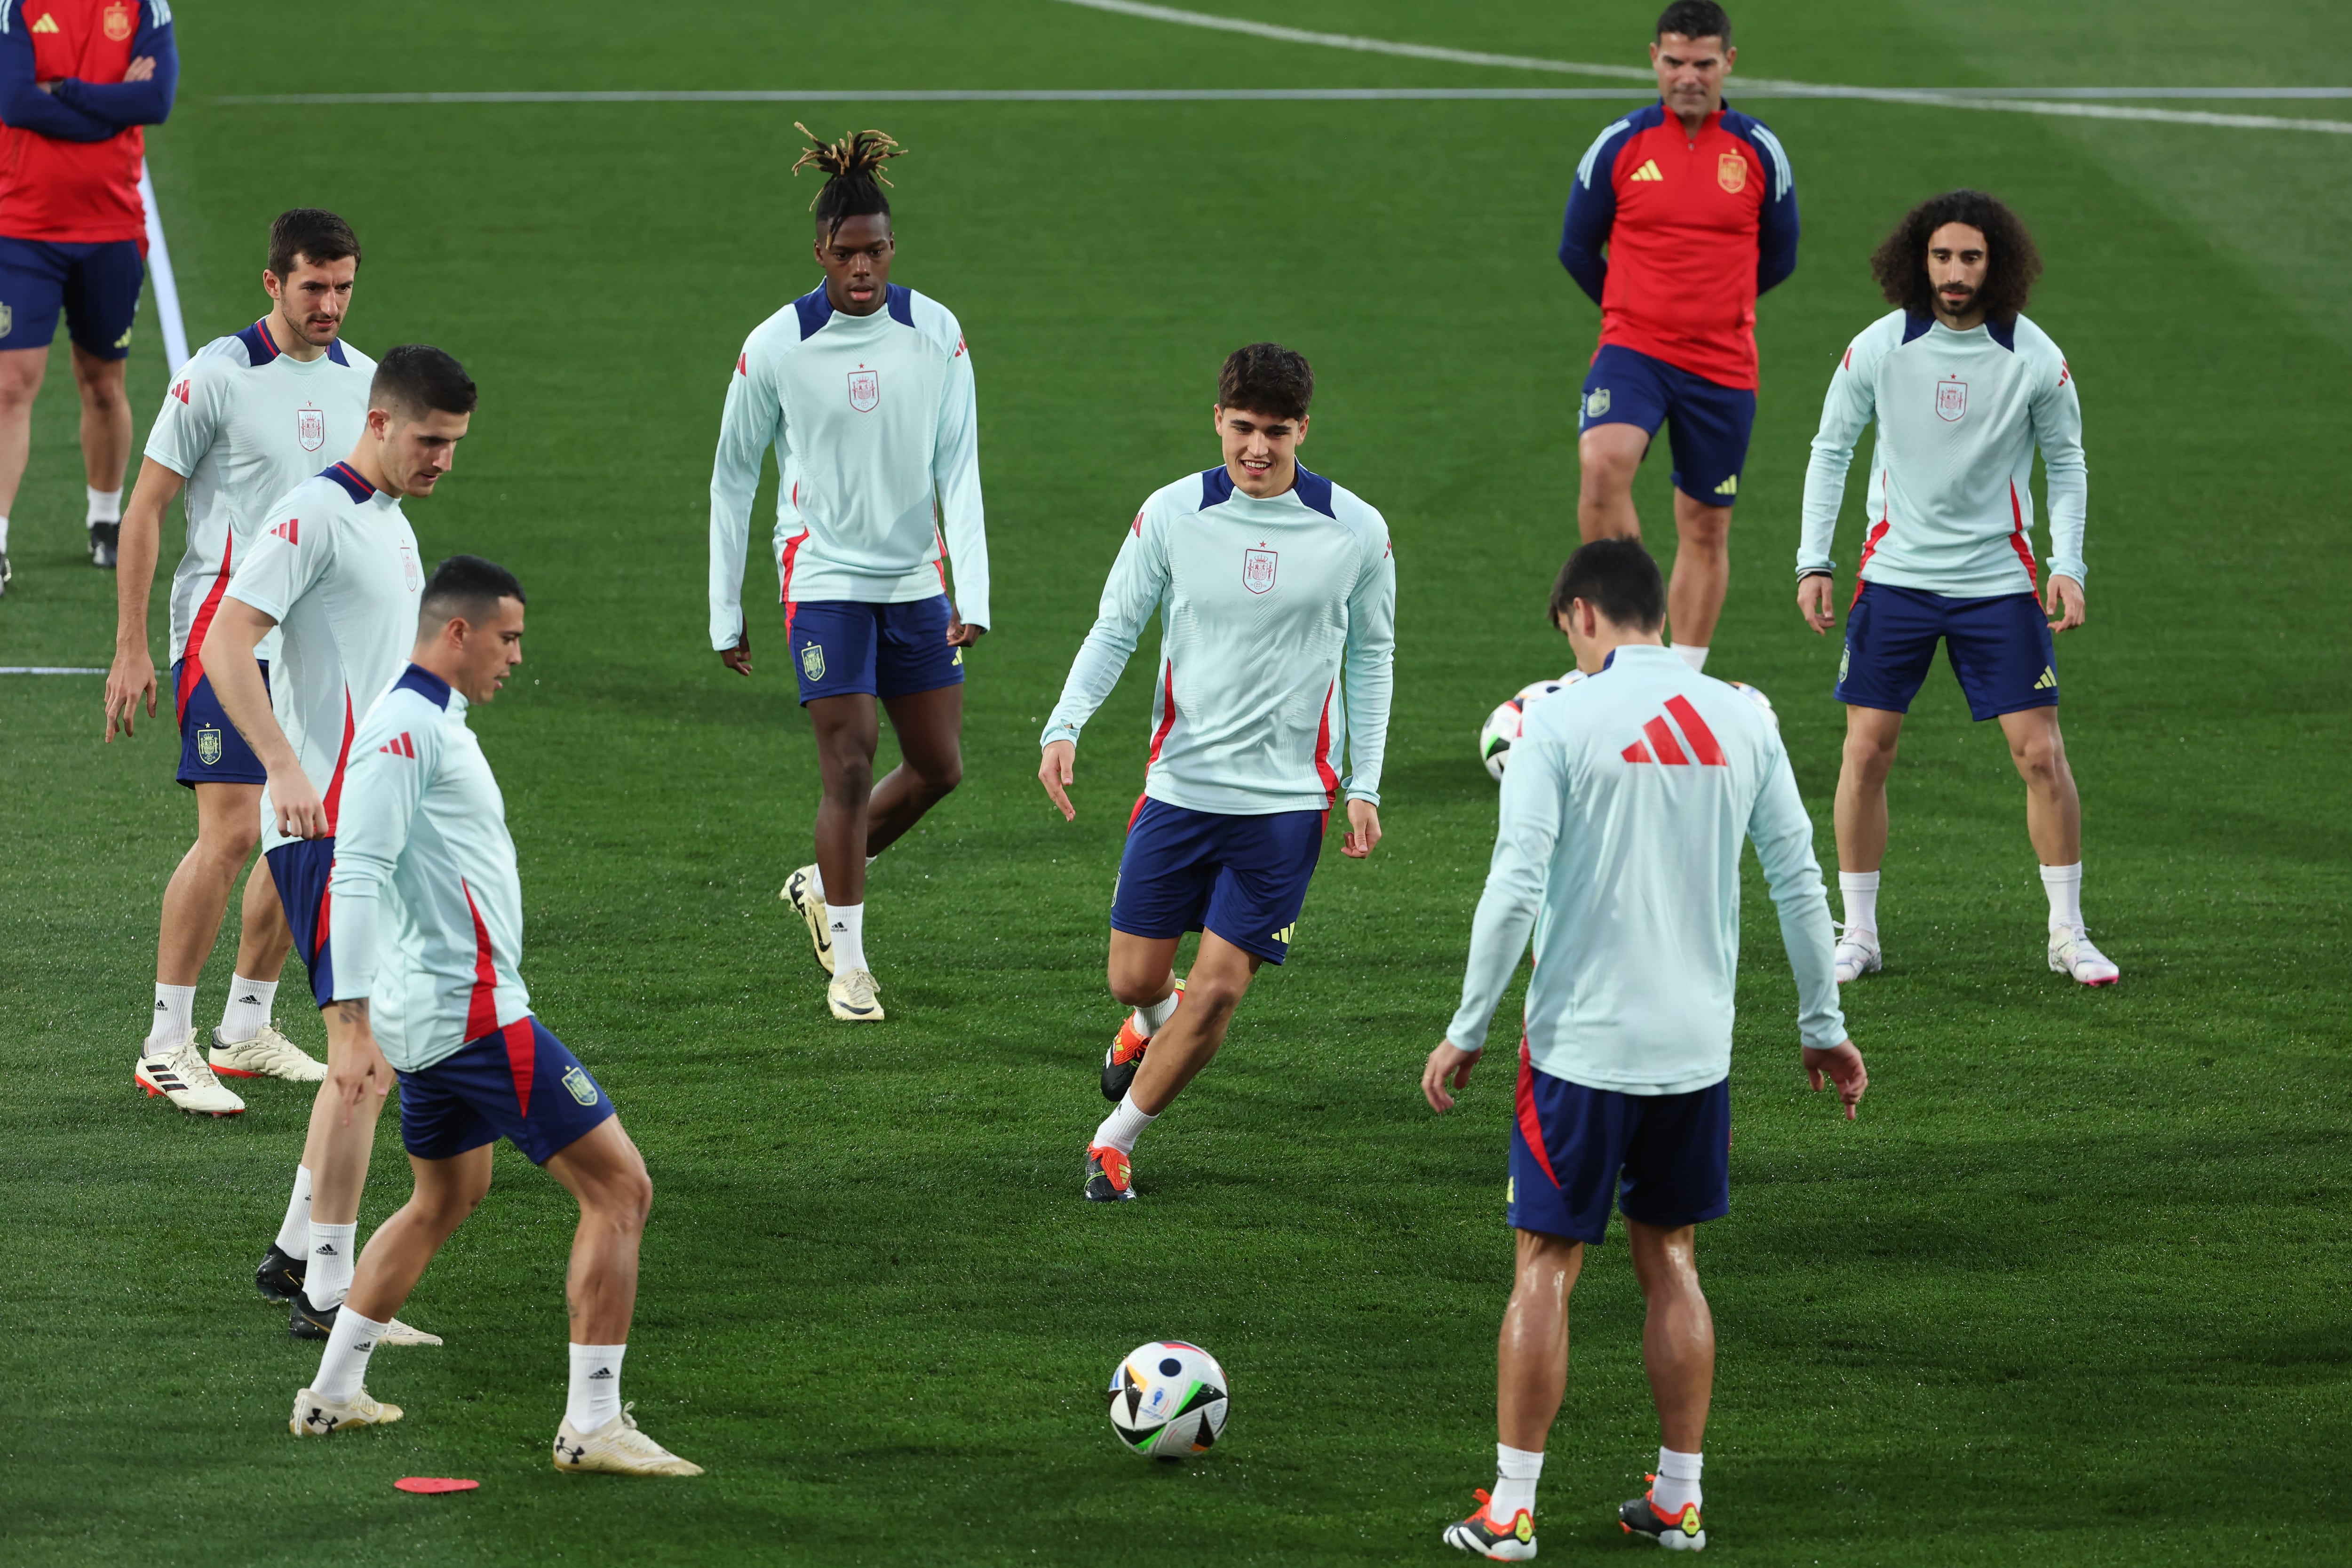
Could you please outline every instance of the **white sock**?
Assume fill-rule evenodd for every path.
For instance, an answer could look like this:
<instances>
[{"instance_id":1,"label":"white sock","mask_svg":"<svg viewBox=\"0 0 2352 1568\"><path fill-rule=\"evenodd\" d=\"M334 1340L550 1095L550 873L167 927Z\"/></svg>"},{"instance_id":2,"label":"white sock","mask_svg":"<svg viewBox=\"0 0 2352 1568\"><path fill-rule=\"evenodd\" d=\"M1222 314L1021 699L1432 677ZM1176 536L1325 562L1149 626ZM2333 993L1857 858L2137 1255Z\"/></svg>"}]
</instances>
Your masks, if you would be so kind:
<instances>
[{"instance_id":1,"label":"white sock","mask_svg":"<svg viewBox=\"0 0 2352 1568\"><path fill-rule=\"evenodd\" d=\"M1489 1520L1507 1527L1521 1510L1532 1513L1544 1458L1543 1450L1522 1450L1497 1443L1497 1479L1487 1510Z\"/></svg>"},{"instance_id":2,"label":"white sock","mask_svg":"<svg viewBox=\"0 0 2352 1568\"><path fill-rule=\"evenodd\" d=\"M176 1049L193 1030L193 1010L196 987L167 985L158 983L156 986L153 1022L146 1044L146 1051L151 1054Z\"/></svg>"},{"instance_id":3,"label":"white sock","mask_svg":"<svg viewBox=\"0 0 2352 1568\"><path fill-rule=\"evenodd\" d=\"M0 553L5 553L7 548L8 535L8 518L5 515L0 515Z\"/></svg>"},{"instance_id":4,"label":"white sock","mask_svg":"<svg viewBox=\"0 0 2352 1568\"><path fill-rule=\"evenodd\" d=\"M271 1020L274 997L278 983L258 981L235 974L218 1033L219 1041L224 1044L237 1044L251 1041Z\"/></svg>"},{"instance_id":5,"label":"white sock","mask_svg":"<svg viewBox=\"0 0 2352 1568\"><path fill-rule=\"evenodd\" d=\"M119 522L121 515L121 489L104 491L86 487L88 501L87 521L91 522Z\"/></svg>"},{"instance_id":6,"label":"white sock","mask_svg":"<svg viewBox=\"0 0 2352 1568\"><path fill-rule=\"evenodd\" d=\"M1686 1504L1703 1505L1700 1479L1703 1459L1701 1453L1681 1453L1661 1447L1657 1475L1652 1491L1653 1507L1663 1514L1678 1516Z\"/></svg>"},{"instance_id":7,"label":"white sock","mask_svg":"<svg viewBox=\"0 0 2352 1568\"><path fill-rule=\"evenodd\" d=\"M1689 645L1677 642L1673 645L1673 651L1682 658L1694 672L1702 672L1708 654L1708 647L1704 645Z\"/></svg>"},{"instance_id":8,"label":"white sock","mask_svg":"<svg viewBox=\"0 0 2352 1568\"><path fill-rule=\"evenodd\" d=\"M851 905L827 903L827 910L836 974L846 975L856 970L870 968L864 952L862 941L864 907L862 903Z\"/></svg>"},{"instance_id":9,"label":"white sock","mask_svg":"<svg viewBox=\"0 0 2352 1568\"><path fill-rule=\"evenodd\" d=\"M2052 928L2080 929L2084 923L2081 912L2081 886L2083 868L2080 862L2063 867L2043 865L2039 868L2049 901L2049 923Z\"/></svg>"},{"instance_id":10,"label":"white sock","mask_svg":"<svg viewBox=\"0 0 2352 1568\"><path fill-rule=\"evenodd\" d=\"M309 1226L310 1241L304 1293L312 1308L321 1310L339 1306L348 1292L355 1270L356 1222L339 1225L321 1224L313 1220Z\"/></svg>"},{"instance_id":11,"label":"white sock","mask_svg":"<svg viewBox=\"0 0 2352 1568\"><path fill-rule=\"evenodd\" d=\"M323 1398L348 1404L362 1391L369 1356L388 1326L347 1310L339 1313L310 1389Z\"/></svg>"},{"instance_id":12,"label":"white sock","mask_svg":"<svg viewBox=\"0 0 2352 1568\"><path fill-rule=\"evenodd\" d=\"M280 1251L294 1258L308 1258L310 1248L310 1215L312 1186L311 1173L306 1166L299 1166L285 1216L276 1238L276 1245Z\"/></svg>"},{"instance_id":13,"label":"white sock","mask_svg":"<svg viewBox=\"0 0 2352 1568\"><path fill-rule=\"evenodd\" d=\"M1129 1155L1142 1131L1156 1120L1156 1113L1146 1113L1136 1108L1131 1090L1099 1125L1091 1143L1097 1146L1108 1145Z\"/></svg>"},{"instance_id":14,"label":"white sock","mask_svg":"<svg viewBox=\"0 0 2352 1568\"><path fill-rule=\"evenodd\" d=\"M1160 1003L1137 1007L1132 1014L1133 1026L1138 1034L1148 1038L1167 1024L1181 997L1181 992L1171 990L1171 994Z\"/></svg>"},{"instance_id":15,"label":"white sock","mask_svg":"<svg viewBox=\"0 0 2352 1568\"><path fill-rule=\"evenodd\" d=\"M822 869L818 868L815 871L815 883L814 891L819 900L824 901L826 897L824 885ZM866 857L866 865L869 869L878 858L878 855Z\"/></svg>"},{"instance_id":16,"label":"white sock","mask_svg":"<svg viewBox=\"0 0 2352 1568\"><path fill-rule=\"evenodd\" d=\"M625 1344L589 1345L569 1344L570 1373L565 1417L576 1433L590 1433L603 1426L621 1413L620 1379Z\"/></svg>"},{"instance_id":17,"label":"white sock","mask_svg":"<svg viewBox=\"0 0 2352 1568\"><path fill-rule=\"evenodd\" d=\"M1876 933L1875 903L1880 882L1881 872L1853 873L1841 871L1838 878L1845 916L1844 924L1848 930Z\"/></svg>"}]
</instances>

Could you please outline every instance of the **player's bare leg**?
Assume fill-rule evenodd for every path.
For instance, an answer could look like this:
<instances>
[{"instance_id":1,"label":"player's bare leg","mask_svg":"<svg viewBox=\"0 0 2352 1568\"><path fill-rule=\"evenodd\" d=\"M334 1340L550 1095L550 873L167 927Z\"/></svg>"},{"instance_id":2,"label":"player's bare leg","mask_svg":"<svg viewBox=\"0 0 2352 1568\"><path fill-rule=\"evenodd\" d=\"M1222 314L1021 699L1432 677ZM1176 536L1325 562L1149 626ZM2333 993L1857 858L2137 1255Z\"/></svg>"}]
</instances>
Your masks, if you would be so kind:
<instances>
[{"instance_id":1,"label":"player's bare leg","mask_svg":"<svg viewBox=\"0 0 2352 1568\"><path fill-rule=\"evenodd\" d=\"M2035 850L2049 902L2049 968L2088 986L2116 984L2121 969L2090 942L2081 911L2081 811L2079 796L2066 757L2055 704L2003 714L2000 720L2019 772L2028 788L2028 833Z\"/></svg>"},{"instance_id":2,"label":"player's bare leg","mask_svg":"<svg viewBox=\"0 0 2352 1568\"><path fill-rule=\"evenodd\" d=\"M236 974L262 981L278 981L294 943L267 858L257 859L247 876L240 905L240 933L236 969Z\"/></svg>"},{"instance_id":3,"label":"player's bare leg","mask_svg":"<svg viewBox=\"0 0 2352 1568\"><path fill-rule=\"evenodd\" d=\"M883 703L899 742L902 762L873 787L867 805L863 856L877 856L901 837L960 784L962 775L961 741L963 710L961 684L888 699Z\"/></svg>"},{"instance_id":4,"label":"player's bare leg","mask_svg":"<svg viewBox=\"0 0 2352 1568\"><path fill-rule=\"evenodd\" d=\"M1888 838L1887 778L1894 764L1905 714L1849 704L1847 731L1834 806L1839 881L1844 913L1835 953L1835 975L1842 984L1880 969L1883 960L1875 914L1880 872Z\"/></svg>"},{"instance_id":5,"label":"player's bare leg","mask_svg":"<svg viewBox=\"0 0 2352 1568\"><path fill-rule=\"evenodd\" d=\"M1706 504L1676 489L1673 497L1678 544L1669 584L1667 625L1674 647L1703 652L1711 643L1729 583L1728 533L1734 509Z\"/></svg>"},{"instance_id":6,"label":"player's bare leg","mask_svg":"<svg viewBox=\"0 0 2352 1568\"><path fill-rule=\"evenodd\" d=\"M70 345L70 358L81 405L79 433L89 489L118 496L115 521L120 522L119 502L133 440L133 422L125 390L126 359L103 359L75 343Z\"/></svg>"},{"instance_id":7,"label":"player's bare leg","mask_svg":"<svg viewBox=\"0 0 2352 1568\"><path fill-rule=\"evenodd\" d=\"M1087 1148L1084 1195L1097 1202L1127 1201L1134 1196L1129 1159L1136 1140L1221 1049L1234 1013L1263 960L1205 931L1183 985L1182 1005L1166 1012L1118 1104L1097 1128ZM1157 1007L1178 991L1172 967L1181 938L1146 938L1113 930L1108 974L1114 997L1134 1008Z\"/></svg>"},{"instance_id":8,"label":"player's bare leg","mask_svg":"<svg viewBox=\"0 0 2352 1568\"><path fill-rule=\"evenodd\" d=\"M194 986L215 942L232 889L258 841L260 784L221 783L194 785L198 815L197 837L171 876L163 895L156 975L159 984ZM257 863L257 876L269 881L266 863ZM247 953L240 943L240 973ZM270 904L276 903L272 883Z\"/></svg>"},{"instance_id":9,"label":"player's bare leg","mask_svg":"<svg viewBox=\"0 0 2352 1568\"><path fill-rule=\"evenodd\" d=\"M1660 1469L1649 1492L1621 1505L1620 1524L1628 1533L1641 1533L1702 1550L1706 1542L1701 1518L1700 1472L1704 1435L1711 1397L1716 1345L1711 1313L1700 1287L1695 1258L1695 1226L1661 1227L1627 1217L1627 1233L1636 1276L1646 1303L1643 1356L1661 1426Z\"/></svg>"},{"instance_id":10,"label":"player's bare leg","mask_svg":"<svg viewBox=\"0 0 2352 1568\"><path fill-rule=\"evenodd\" d=\"M383 1098L372 1093L362 1094L358 1105L347 1108L335 1079L348 1044L339 1044L337 1029L329 1027L329 1078L320 1083L312 1108L302 1154L302 1166L310 1174L310 1250L303 1289L293 1298L290 1329L300 1338L323 1337L354 1279L357 1222Z\"/></svg>"},{"instance_id":11,"label":"player's bare leg","mask_svg":"<svg viewBox=\"0 0 2352 1568\"><path fill-rule=\"evenodd\" d=\"M28 461L32 410L46 376L49 349L44 348L0 351L0 516L11 514Z\"/></svg>"},{"instance_id":12,"label":"player's bare leg","mask_svg":"<svg viewBox=\"0 0 2352 1568\"><path fill-rule=\"evenodd\" d=\"M848 1021L880 1021L884 1016L877 984L862 947L868 826L874 790L873 760L878 740L878 710L872 695L860 693L815 700L806 704L817 739L822 791L814 833L833 977L827 988L828 1007L835 1017Z\"/></svg>"},{"instance_id":13,"label":"player's bare leg","mask_svg":"<svg viewBox=\"0 0 2352 1568\"><path fill-rule=\"evenodd\" d=\"M1524 1451L1541 1452L1564 1396L1570 1352L1570 1298L1580 1272L1585 1244L1564 1237L1517 1229L1514 1288L1500 1327L1497 1355L1497 1431L1500 1443Z\"/></svg>"},{"instance_id":14,"label":"player's bare leg","mask_svg":"<svg viewBox=\"0 0 2352 1568\"><path fill-rule=\"evenodd\" d=\"M1633 425L1608 422L1587 428L1579 438L1580 487L1577 517L1582 542L1612 537L1640 538L1640 527L1631 494L1633 480L1651 444L1651 434Z\"/></svg>"}]
</instances>

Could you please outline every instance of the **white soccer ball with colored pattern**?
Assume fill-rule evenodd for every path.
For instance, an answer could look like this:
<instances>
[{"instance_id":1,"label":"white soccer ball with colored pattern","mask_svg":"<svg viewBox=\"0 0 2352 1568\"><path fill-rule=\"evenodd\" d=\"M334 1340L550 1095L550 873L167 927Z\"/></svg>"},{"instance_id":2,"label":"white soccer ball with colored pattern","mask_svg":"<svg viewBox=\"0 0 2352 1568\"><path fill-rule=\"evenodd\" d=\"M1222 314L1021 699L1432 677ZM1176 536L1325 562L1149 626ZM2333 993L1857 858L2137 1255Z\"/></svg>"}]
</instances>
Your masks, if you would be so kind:
<instances>
[{"instance_id":1,"label":"white soccer ball with colored pattern","mask_svg":"<svg viewBox=\"0 0 2352 1568\"><path fill-rule=\"evenodd\" d=\"M1544 680L1531 683L1496 708L1488 717L1481 730L1479 739L1481 760L1491 776L1499 783L1507 766L1509 750L1519 739L1526 710L1539 700L1584 678L1580 672L1572 669L1558 680Z\"/></svg>"},{"instance_id":2,"label":"white soccer ball with colored pattern","mask_svg":"<svg viewBox=\"0 0 2352 1568\"><path fill-rule=\"evenodd\" d=\"M1115 1371L1108 1391L1109 1417L1118 1438L1129 1452L1150 1458L1174 1460L1207 1452L1222 1435L1229 1411L1229 1383L1220 1363L1206 1351L1184 1342L1150 1342L1130 1352Z\"/></svg>"},{"instance_id":3,"label":"white soccer ball with colored pattern","mask_svg":"<svg viewBox=\"0 0 2352 1568\"><path fill-rule=\"evenodd\" d=\"M1770 700L1758 689L1746 683L1735 680L1726 683L1759 708L1776 731L1780 728L1777 713Z\"/></svg>"}]
</instances>

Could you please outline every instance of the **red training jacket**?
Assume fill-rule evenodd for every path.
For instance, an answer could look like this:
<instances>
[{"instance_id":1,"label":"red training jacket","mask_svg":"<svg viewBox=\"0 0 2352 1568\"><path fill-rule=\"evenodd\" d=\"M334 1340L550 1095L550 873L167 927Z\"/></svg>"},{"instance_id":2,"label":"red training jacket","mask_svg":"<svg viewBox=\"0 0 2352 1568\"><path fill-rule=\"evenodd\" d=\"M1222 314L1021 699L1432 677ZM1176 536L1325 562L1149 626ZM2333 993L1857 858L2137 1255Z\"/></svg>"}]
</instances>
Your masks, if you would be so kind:
<instances>
[{"instance_id":1,"label":"red training jacket","mask_svg":"<svg viewBox=\"0 0 2352 1568\"><path fill-rule=\"evenodd\" d=\"M179 68L168 0L0 0L0 237L63 243L145 240L145 214L137 186L143 159L143 125L162 122L170 114ZM153 77L139 83L122 79L132 60L143 55L157 61Z\"/></svg>"}]
</instances>

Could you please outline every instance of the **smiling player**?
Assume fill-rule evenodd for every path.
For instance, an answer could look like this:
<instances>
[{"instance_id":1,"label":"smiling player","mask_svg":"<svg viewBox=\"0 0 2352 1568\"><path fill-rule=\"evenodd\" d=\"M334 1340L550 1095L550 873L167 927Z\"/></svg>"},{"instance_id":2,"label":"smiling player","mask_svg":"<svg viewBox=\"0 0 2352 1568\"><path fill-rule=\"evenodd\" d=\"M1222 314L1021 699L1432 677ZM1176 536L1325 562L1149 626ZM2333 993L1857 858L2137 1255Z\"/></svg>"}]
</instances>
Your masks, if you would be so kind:
<instances>
[{"instance_id":1,"label":"smiling player","mask_svg":"<svg viewBox=\"0 0 2352 1568\"><path fill-rule=\"evenodd\" d=\"M780 472L774 544L786 640L818 746L824 795L814 821L815 863L793 871L782 894L807 921L835 1018L878 1022L885 1015L863 942L866 867L961 783L963 656L991 625L988 558L977 451L976 393L971 360L957 318L934 300L888 281L897 243L880 168L902 151L889 136L871 130L811 147L793 167L816 166L828 176L815 199L814 254L825 281L761 324L747 339L729 386L710 487L709 636L725 666L748 678L753 669L740 591L751 504L768 449L776 449ZM903 761L877 785L877 698L898 735ZM949 598L943 550L952 562L957 599Z\"/></svg>"},{"instance_id":2,"label":"smiling player","mask_svg":"<svg viewBox=\"0 0 2352 1568\"><path fill-rule=\"evenodd\" d=\"M1650 53L1662 100L1607 126L1580 161L1565 215L1559 260L1601 310L1601 337L1580 395L1579 525L1582 539L1641 536L1630 488L1661 423L1669 424L1677 546L1669 592L1669 623L1676 652L1695 669L1703 668L1728 584L1728 532L1754 418L1759 375L1754 331L1756 300L1793 272L1800 226L1790 161L1775 136L1759 121L1724 105L1723 84L1737 59L1727 16L1715 0L1675 0L1659 17Z\"/></svg>"},{"instance_id":3,"label":"smiling player","mask_svg":"<svg viewBox=\"0 0 2352 1568\"><path fill-rule=\"evenodd\" d=\"M2048 967L2088 986L2116 983L2120 969L2089 941L2081 912L2081 806L2060 729L2053 636L2083 624L2087 482L2077 389L2059 346L2022 312L2041 262L2029 233L2012 211L1988 195L1963 189L1934 197L1906 215L1872 258L1885 297L1898 307L1855 337L1832 376L1807 469L1797 605L1817 636L1832 625L1833 568L1829 551L1854 444L1865 425L1877 424L1865 536L1835 692L1850 715L1834 814L1845 921L1835 956L1841 984L1882 967L1875 904L1888 834L1885 784L1909 703L1924 680L1940 639L1977 721L1998 718L2027 791L2027 827L2048 900ZM2031 476L2037 447L2045 464L2050 515L2050 580L2036 600Z\"/></svg>"},{"instance_id":4,"label":"smiling player","mask_svg":"<svg viewBox=\"0 0 2352 1568\"><path fill-rule=\"evenodd\" d=\"M1355 495L1297 464L1314 385L1307 359L1273 342L1238 349L1223 365L1213 417L1224 463L1159 489L1136 515L1106 584L1099 609L1042 737L1041 784L1067 820L1078 733L1116 685L1145 625L1157 612L1162 626L1145 787L1131 815L1110 916L1108 977L1114 997L1133 1008L1104 1063L1102 1091L1118 1104L1087 1147L1084 1196L1102 1203L1134 1199L1130 1156L1137 1139L1219 1050L1234 1011L1262 962L1285 962L1333 805L1347 798L1343 855L1363 859L1381 840L1380 788L1392 688L1395 571L1384 519ZM1202 931L1192 968L1180 984L1172 968L1181 937Z\"/></svg>"}]
</instances>

